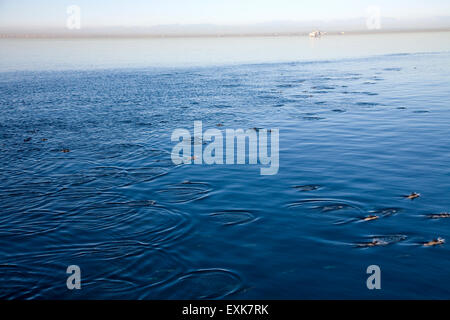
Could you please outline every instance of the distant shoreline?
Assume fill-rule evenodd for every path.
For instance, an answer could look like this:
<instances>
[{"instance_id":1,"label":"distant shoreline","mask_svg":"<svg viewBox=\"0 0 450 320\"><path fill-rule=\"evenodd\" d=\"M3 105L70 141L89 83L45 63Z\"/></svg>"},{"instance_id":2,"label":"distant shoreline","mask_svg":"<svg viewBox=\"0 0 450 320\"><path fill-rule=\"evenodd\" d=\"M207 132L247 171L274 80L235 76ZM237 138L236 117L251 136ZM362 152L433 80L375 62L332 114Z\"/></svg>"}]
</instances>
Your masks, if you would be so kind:
<instances>
[{"instance_id":1,"label":"distant shoreline","mask_svg":"<svg viewBox=\"0 0 450 320\"><path fill-rule=\"evenodd\" d=\"M0 33L0 39L98 39L102 38L119 39L159 38L214 38L247 37L289 37L308 36L309 32L292 32L240 33L206 34L208 33L188 34L181 34L177 33L173 34L158 34L144 33L140 34L132 33L114 33L116 34L98 32L72 31L64 31L66 32L44 33ZM429 29L400 29L345 31L339 32L335 31L329 32L323 37L330 35L361 35L384 34L407 33L420 33L443 32L450 32L450 26L449 28Z\"/></svg>"}]
</instances>

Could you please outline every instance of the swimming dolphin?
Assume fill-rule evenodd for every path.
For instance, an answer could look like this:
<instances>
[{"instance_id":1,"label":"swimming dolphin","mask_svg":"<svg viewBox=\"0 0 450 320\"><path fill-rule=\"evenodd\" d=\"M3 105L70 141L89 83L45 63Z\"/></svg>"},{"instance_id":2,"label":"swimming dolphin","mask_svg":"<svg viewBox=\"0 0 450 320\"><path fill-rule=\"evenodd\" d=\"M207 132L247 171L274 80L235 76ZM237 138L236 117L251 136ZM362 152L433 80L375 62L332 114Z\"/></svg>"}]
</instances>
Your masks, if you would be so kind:
<instances>
[{"instance_id":1,"label":"swimming dolphin","mask_svg":"<svg viewBox=\"0 0 450 320\"><path fill-rule=\"evenodd\" d=\"M431 241L430 241L423 243L423 246L428 247L432 246L441 245L445 243L445 239L438 237L438 238Z\"/></svg>"},{"instance_id":2,"label":"swimming dolphin","mask_svg":"<svg viewBox=\"0 0 450 320\"><path fill-rule=\"evenodd\" d=\"M414 199L420 197L420 194L415 192L413 192L409 195L405 195L402 197L413 200Z\"/></svg>"},{"instance_id":3,"label":"swimming dolphin","mask_svg":"<svg viewBox=\"0 0 450 320\"><path fill-rule=\"evenodd\" d=\"M430 214L427 216L431 219L449 218L450 218L450 213L444 212L441 213L435 214Z\"/></svg>"}]
</instances>

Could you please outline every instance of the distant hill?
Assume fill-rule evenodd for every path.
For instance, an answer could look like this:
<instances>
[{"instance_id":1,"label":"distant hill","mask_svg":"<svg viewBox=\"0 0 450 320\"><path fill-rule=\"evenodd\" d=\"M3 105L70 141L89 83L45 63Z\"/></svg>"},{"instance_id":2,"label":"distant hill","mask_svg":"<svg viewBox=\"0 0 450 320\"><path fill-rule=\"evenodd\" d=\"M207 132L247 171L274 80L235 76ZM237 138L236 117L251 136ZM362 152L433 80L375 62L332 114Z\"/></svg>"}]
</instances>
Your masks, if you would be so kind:
<instances>
[{"instance_id":1,"label":"distant hill","mask_svg":"<svg viewBox=\"0 0 450 320\"><path fill-rule=\"evenodd\" d=\"M3 37L8 36L120 36L153 36L157 37L166 36L205 36L262 35L305 34L317 29L331 33L336 32L369 32L366 25L366 18L362 17L353 19L324 21L317 20L305 21L277 21L248 25L230 25L196 24L183 25L179 24L169 25L160 25L144 27L140 26L132 27L124 27L118 26L112 27L92 28L88 26L84 26L79 30L70 30L63 28L58 29L54 28L14 29L0 28L0 33ZM450 30L450 17L443 16L424 19L396 19L383 17L381 20L381 28L378 32L399 31L428 30Z\"/></svg>"}]
</instances>

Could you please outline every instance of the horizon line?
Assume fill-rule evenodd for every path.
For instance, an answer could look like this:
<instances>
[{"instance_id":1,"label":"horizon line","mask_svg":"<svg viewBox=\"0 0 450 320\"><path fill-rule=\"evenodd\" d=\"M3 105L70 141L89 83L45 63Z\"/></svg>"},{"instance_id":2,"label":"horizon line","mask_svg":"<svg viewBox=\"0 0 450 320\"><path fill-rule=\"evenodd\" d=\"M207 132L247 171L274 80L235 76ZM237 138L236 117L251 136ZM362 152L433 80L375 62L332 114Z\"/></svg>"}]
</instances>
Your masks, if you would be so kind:
<instances>
[{"instance_id":1,"label":"horizon line","mask_svg":"<svg viewBox=\"0 0 450 320\"><path fill-rule=\"evenodd\" d=\"M58 32L42 33L17 33L13 32L5 33L0 30L0 39L12 39L16 38L21 39L66 39L77 38L81 39L96 38L211 38L234 37L278 37L301 36L308 36L309 32L305 31L291 32L250 32L210 33L128 33L115 33L97 32L89 33L78 30L66 30ZM436 32L450 32L450 27L444 28L397 28L370 30L330 31L326 35L365 35L391 33L413 33Z\"/></svg>"}]
</instances>

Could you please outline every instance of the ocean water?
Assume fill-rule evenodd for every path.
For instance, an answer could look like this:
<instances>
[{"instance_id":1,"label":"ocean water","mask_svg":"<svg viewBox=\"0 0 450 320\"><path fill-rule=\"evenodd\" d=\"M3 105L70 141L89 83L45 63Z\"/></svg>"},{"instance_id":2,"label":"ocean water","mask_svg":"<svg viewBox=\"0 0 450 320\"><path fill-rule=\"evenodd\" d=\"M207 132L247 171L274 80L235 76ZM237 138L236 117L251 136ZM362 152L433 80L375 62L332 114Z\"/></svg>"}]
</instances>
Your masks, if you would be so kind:
<instances>
[{"instance_id":1,"label":"ocean water","mask_svg":"<svg viewBox=\"0 0 450 320\"><path fill-rule=\"evenodd\" d=\"M433 219L428 215L450 211L450 33L399 35L343 36L344 45L332 36L312 43L310 39L191 39L136 40L105 40L108 44L85 40L1 40L0 87L0 297L10 299L125 299L320 299L418 299L450 299L450 245L424 246L425 242L441 237L450 241L450 218ZM202 120L204 128L229 129L261 127L280 130L280 165L278 175L260 176L259 165L174 165L169 157L174 144L170 139L174 129L185 128L192 131L195 120ZM81 269L81 290L67 290L67 266L78 265ZM381 270L381 290L367 290L367 266L378 265ZM167 41L167 47L153 46L150 57L134 49L150 46L146 41ZM417 192L421 196L413 201L402 196ZM177 41L187 42L184 56ZM368 215L377 215L380 219L364 221ZM81 49L85 54L64 55ZM236 42L247 44L246 48L236 46ZM215 61L213 51L221 52Z\"/></svg>"}]
</instances>

